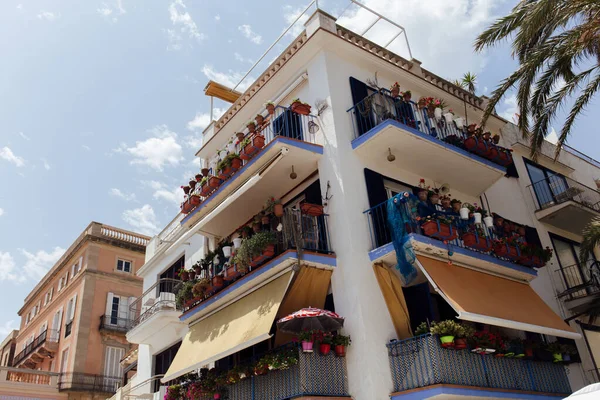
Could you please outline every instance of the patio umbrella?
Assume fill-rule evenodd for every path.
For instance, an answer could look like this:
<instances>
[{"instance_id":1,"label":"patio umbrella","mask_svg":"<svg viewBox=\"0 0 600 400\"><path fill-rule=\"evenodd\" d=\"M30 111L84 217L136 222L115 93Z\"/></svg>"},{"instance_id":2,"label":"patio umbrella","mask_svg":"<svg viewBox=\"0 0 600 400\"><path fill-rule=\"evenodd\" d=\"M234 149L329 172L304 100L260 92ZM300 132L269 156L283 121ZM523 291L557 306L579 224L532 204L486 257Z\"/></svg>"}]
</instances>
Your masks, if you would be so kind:
<instances>
[{"instance_id":1,"label":"patio umbrella","mask_svg":"<svg viewBox=\"0 0 600 400\"><path fill-rule=\"evenodd\" d=\"M342 328L344 321L344 319L337 314L330 311L310 307L308 308L304 308L278 320L277 323L279 330L285 333L291 333L296 334L308 330L319 330L327 332L337 330Z\"/></svg>"},{"instance_id":2,"label":"patio umbrella","mask_svg":"<svg viewBox=\"0 0 600 400\"><path fill-rule=\"evenodd\" d=\"M596 399L600 398L600 383L595 383L587 386L575 392L566 398L564 400L589 400Z\"/></svg>"}]
</instances>

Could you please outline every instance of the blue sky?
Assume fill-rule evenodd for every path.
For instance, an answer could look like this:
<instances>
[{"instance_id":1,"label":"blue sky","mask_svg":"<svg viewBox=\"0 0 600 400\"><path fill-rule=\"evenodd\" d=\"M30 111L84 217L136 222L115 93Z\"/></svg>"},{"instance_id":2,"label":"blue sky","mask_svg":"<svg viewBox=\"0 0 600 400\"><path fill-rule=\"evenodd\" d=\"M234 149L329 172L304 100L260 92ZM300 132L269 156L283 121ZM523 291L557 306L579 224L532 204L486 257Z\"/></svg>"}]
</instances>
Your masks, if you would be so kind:
<instances>
[{"instance_id":1,"label":"blue sky","mask_svg":"<svg viewBox=\"0 0 600 400\"><path fill-rule=\"evenodd\" d=\"M216 2L205 0L55 0L3 1L0 5L0 181L0 286L5 302L0 311L0 337L18 325L17 313L24 297L91 220L150 234L156 233L176 215L181 196L179 187L199 170L193 156L199 146L202 129L208 124L209 101L202 91L209 78L230 85L236 84L252 64L296 17L309 2L241 1ZM505 14L517 0L429 0L426 4L419 0L364 0L366 4L406 27L414 57L422 61L424 67L451 80L470 70L479 75L478 93L489 93L515 66L506 45L486 54L473 54L471 44L477 34L495 17ZM580 120L570 144L599 160L600 148L593 146L591 116ZM350 7L341 22L354 29L365 22L363 16ZM321 0L321 7L336 16L349 4L344 0ZM298 24L265 59L264 68L302 28ZM509 117L516 111L510 95L498 111ZM374 38L387 36L391 29L384 26L373 32ZM223 111L227 104L215 103L217 114ZM263 70L259 68L250 75L255 78Z\"/></svg>"}]
</instances>

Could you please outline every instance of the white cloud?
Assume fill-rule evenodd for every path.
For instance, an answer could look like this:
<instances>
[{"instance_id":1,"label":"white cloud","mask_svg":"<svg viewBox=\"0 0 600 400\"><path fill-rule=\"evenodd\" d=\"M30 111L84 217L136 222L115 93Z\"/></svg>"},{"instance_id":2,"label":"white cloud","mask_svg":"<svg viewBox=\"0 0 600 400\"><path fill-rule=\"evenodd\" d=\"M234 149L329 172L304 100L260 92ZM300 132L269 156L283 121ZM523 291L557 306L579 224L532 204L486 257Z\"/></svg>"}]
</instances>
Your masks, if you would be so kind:
<instances>
[{"instance_id":1,"label":"white cloud","mask_svg":"<svg viewBox=\"0 0 600 400\"><path fill-rule=\"evenodd\" d=\"M176 187L175 189L169 190L165 188L158 189L153 195L154 198L158 200L165 200L170 203L179 208L181 202L183 201L183 193L180 187Z\"/></svg>"},{"instance_id":2,"label":"white cloud","mask_svg":"<svg viewBox=\"0 0 600 400\"><path fill-rule=\"evenodd\" d=\"M260 44L263 42L262 37L262 36L253 31L251 26L247 24L243 24L245 25L238 26L238 30L248 39L252 42L256 44Z\"/></svg>"},{"instance_id":3,"label":"white cloud","mask_svg":"<svg viewBox=\"0 0 600 400\"><path fill-rule=\"evenodd\" d=\"M166 125L157 126L149 131L153 136L143 141L137 141L135 145L131 147L127 147L124 143L114 152L122 153L126 153L132 156L131 164L135 164L146 165L159 171L163 171L165 166L176 166L183 160L182 153L182 147L177 141L178 137L176 133L169 130Z\"/></svg>"},{"instance_id":4,"label":"white cloud","mask_svg":"<svg viewBox=\"0 0 600 400\"><path fill-rule=\"evenodd\" d=\"M175 29L167 29L163 30L167 33L169 40L168 50L180 50L182 47L182 34L187 34L192 39L199 41L205 39L205 35L199 31L197 26L190 14L186 10L186 6L182 0L175 0L170 3L168 8L170 19Z\"/></svg>"},{"instance_id":5,"label":"white cloud","mask_svg":"<svg viewBox=\"0 0 600 400\"><path fill-rule=\"evenodd\" d=\"M17 328L13 326L15 321L13 320L8 320L4 325L0 326L0 337L4 337L6 336L13 331L13 330Z\"/></svg>"},{"instance_id":6,"label":"white cloud","mask_svg":"<svg viewBox=\"0 0 600 400\"><path fill-rule=\"evenodd\" d=\"M238 61L246 63L253 64L254 62L251 58L247 58L243 57L240 53L236 52L234 54L234 58Z\"/></svg>"},{"instance_id":7,"label":"white cloud","mask_svg":"<svg viewBox=\"0 0 600 400\"><path fill-rule=\"evenodd\" d=\"M452 79L462 76L466 71L480 72L486 55L474 53L472 45L478 34L496 18L495 10L503 2L488 0L429 0L425 8L423 0L366 0L362 2L368 7L403 26L407 32L413 52L413 57L423 62L423 67L436 72L442 64L444 75ZM363 9L353 6L336 22L358 33L362 33L377 17ZM384 45L398 32L398 28L384 21L380 21L365 36L374 42ZM405 57L409 57L403 36L400 36L387 48Z\"/></svg>"},{"instance_id":8,"label":"white cloud","mask_svg":"<svg viewBox=\"0 0 600 400\"><path fill-rule=\"evenodd\" d=\"M18 132L19 136L25 140L30 141L30 138L27 136L22 132Z\"/></svg>"},{"instance_id":9,"label":"white cloud","mask_svg":"<svg viewBox=\"0 0 600 400\"><path fill-rule=\"evenodd\" d=\"M90 151L91 149L90 147L86 145L82 145L82 148L87 151Z\"/></svg>"},{"instance_id":10,"label":"white cloud","mask_svg":"<svg viewBox=\"0 0 600 400\"><path fill-rule=\"evenodd\" d=\"M118 22L118 17L126 13L126 11L122 4L122 0L113 0L112 4L108 4L104 2L101 7L97 8L97 13L104 18L109 19L113 22Z\"/></svg>"},{"instance_id":11,"label":"white cloud","mask_svg":"<svg viewBox=\"0 0 600 400\"><path fill-rule=\"evenodd\" d=\"M23 167L25 163L25 160L21 157L15 155L10 148L5 146L6 147L0 148L0 158L1 158L11 163L18 167Z\"/></svg>"},{"instance_id":12,"label":"white cloud","mask_svg":"<svg viewBox=\"0 0 600 400\"><path fill-rule=\"evenodd\" d=\"M112 14L113 10L104 3L103 4L102 8L98 8L97 11L101 16L106 17L110 16Z\"/></svg>"},{"instance_id":13,"label":"white cloud","mask_svg":"<svg viewBox=\"0 0 600 400\"><path fill-rule=\"evenodd\" d=\"M37 13L37 18L41 20L46 20L51 22L56 20L56 19L60 18L61 14L47 11L41 11L38 15Z\"/></svg>"},{"instance_id":14,"label":"white cloud","mask_svg":"<svg viewBox=\"0 0 600 400\"><path fill-rule=\"evenodd\" d=\"M220 15L218 14L217 15L216 14L214 18L216 21L220 21L221 19Z\"/></svg>"},{"instance_id":15,"label":"white cloud","mask_svg":"<svg viewBox=\"0 0 600 400\"><path fill-rule=\"evenodd\" d=\"M127 210L123 212L122 219L132 227L137 232L149 235L153 235L159 232L159 228L157 219L153 209L150 205L146 204L140 208Z\"/></svg>"},{"instance_id":16,"label":"white cloud","mask_svg":"<svg viewBox=\"0 0 600 400\"><path fill-rule=\"evenodd\" d=\"M210 123L210 113L197 113L193 119L187 123L187 129L193 131L204 130ZM213 117L216 121L225 113L226 109L222 108L215 107L213 110Z\"/></svg>"},{"instance_id":17,"label":"white cloud","mask_svg":"<svg viewBox=\"0 0 600 400\"><path fill-rule=\"evenodd\" d=\"M23 9L23 5L22 4L18 4L16 7L16 9L21 10Z\"/></svg>"},{"instance_id":18,"label":"white cloud","mask_svg":"<svg viewBox=\"0 0 600 400\"><path fill-rule=\"evenodd\" d=\"M60 258L66 250L58 246L49 252L42 250L37 251L35 254L23 249L19 249L21 253L25 256L26 260L22 270L28 278L36 281L42 278L47 272Z\"/></svg>"},{"instance_id":19,"label":"white cloud","mask_svg":"<svg viewBox=\"0 0 600 400\"><path fill-rule=\"evenodd\" d=\"M291 25L302 12L306 6L303 6L296 8L290 5L286 5L282 7L284 11L283 16L286 22L287 26ZM294 25L287 33L286 35L291 36L295 38L304 30L304 23L308 20L309 14L304 14Z\"/></svg>"},{"instance_id":20,"label":"white cloud","mask_svg":"<svg viewBox=\"0 0 600 400\"><path fill-rule=\"evenodd\" d=\"M230 69L227 73L216 71L212 66L204 64L202 71L208 79L213 80L231 88L233 88L240 80L245 74L231 70ZM255 78L249 75L237 88L236 90L242 91L249 87L255 80Z\"/></svg>"},{"instance_id":21,"label":"white cloud","mask_svg":"<svg viewBox=\"0 0 600 400\"><path fill-rule=\"evenodd\" d=\"M0 215L1 217L4 213L4 211L1 207L0 209Z\"/></svg>"},{"instance_id":22,"label":"white cloud","mask_svg":"<svg viewBox=\"0 0 600 400\"><path fill-rule=\"evenodd\" d=\"M42 158L43 165L46 170L50 170L51 168L50 164L48 163L46 159Z\"/></svg>"},{"instance_id":23,"label":"white cloud","mask_svg":"<svg viewBox=\"0 0 600 400\"><path fill-rule=\"evenodd\" d=\"M16 265L13 256L8 252L0 252L0 282L5 280L10 281L20 281L20 282L24 281L24 277L21 275L15 273L15 269Z\"/></svg>"},{"instance_id":24,"label":"white cloud","mask_svg":"<svg viewBox=\"0 0 600 400\"><path fill-rule=\"evenodd\" d=\"M126 201L133 201L137 198L136 197L135 193L128 194L121 191L120 189L116 188L111 188L109 192L110 195L116 197L120 198Z\"/></svg>"},{"instance_id":25,"label":"white cloud","mask_svg":"<svg viewBox=\"0 0 600 400\"><path fill-rule=\"evenodd\" d=\"M511 94L506 96L503 102L504 106L505 106L504 110L499 113L499 115L507 120L512 122L516 124L518 121L518 115L519 109L516 96L515 94Z\"/></svg>"}]
</instances>

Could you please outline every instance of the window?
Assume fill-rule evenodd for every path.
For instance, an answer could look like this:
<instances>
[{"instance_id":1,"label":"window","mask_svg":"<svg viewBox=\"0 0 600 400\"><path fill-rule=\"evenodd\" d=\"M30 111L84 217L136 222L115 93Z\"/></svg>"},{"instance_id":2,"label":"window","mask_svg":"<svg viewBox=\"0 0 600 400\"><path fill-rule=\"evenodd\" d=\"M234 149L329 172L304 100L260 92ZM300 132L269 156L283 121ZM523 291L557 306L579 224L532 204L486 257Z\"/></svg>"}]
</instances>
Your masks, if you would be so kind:
<instances>
[{"instance_id":1,"label":"window","mask_svg":"<svg viewBox=\"0 0 600 400\"><path fill-rule=\"evenodd\" d=\"M526 159L525 165L526 165L534 193L540 209L545 208L564 201L563 196L559 196L569 188L565 177L539 165L535 164L531 161Z\"/></svg>"},{"instance_id":2,"label":"window","mask_svg":"<svg viewBox=\"0 0 600 400\"><path fill-rule=\"evenodd\" d=\"M580 244L551 234L551 237L556 257L559 263L562 277L566 289L582 289L577 291L571 291L570 298L576 298L583 297L595 290L590 284L593 280L593 275L595 260L593 253L586 264L582 264L579 259Z\"/></svg>"},{"instance_id":3,"label":"window","mask_svg":"<svg viewBox=\"0 0 600 400\"><path fill-rule=\"evenodd\" d=\"M169 348L159 353L154 356L154 371L153 375L161 375L165 374L168 370L178 351L181 345L180 341ZM158 392L160 385L160 380L155 380L154 385L153 391Z\"/></svg>"},{"instance_id":4,"label":"window","mask_svg":"<svg viewBox=\"0 0 600 400\"><path fill-rule=\"evenodd\" d=\"M61 373L65 373L66 372L68 367L68 363L69 349L67 348L62 352L61 361L61 367L60 371Z\"/></svg>"},{"instance_id":5,"label":"window","mask_svg":"<svg viewBox=\"0 0 600 400\"><path fill-rule=\"evenodd\" d=\"M39 333L40 335L44 333L47 329L48 324L47 321L40 327Z\"/></svg>"},{"instance_id":6,"label":"window","mask_svg":"<svg viewBox=\"0 0 600 400\"><path fill-rule=\"evenodd\" d=\"M386 180L384 180L384 184L388 198L391 198L402 192L407 192L412 194L414 192L413 191L412 187L395 182Z\"/></svg>"},{"instance_id":7,"label":"window","mask_svg":"<svg viewBox=\"0 0 600 400\"><path fill-rule=\"evenodd\" d=\"M124 260L120 259L118 259L117 264L117 270L120 271L128 273L132 272L131 271L131 261Z\"/></svg>"},{"instance_id":8,"label":"window","mask_svg":"<svg viewBox=\"0 0 600 400\"><path fill-rule=\"evenodd\" d=\"M119 296L112 293L108 293L107 296L106 312L105 323L112 325L125 327L128 321L129 317L129 304L136 299L133 297Z\"/></svg>"},{"instance_id":9,"label":"window","mask_svg":"<svg viewBox=\"0 0 600 400\"><path fill-rule=\"evenodd\" d=\"M63 288L65 284L64 279L65 278L61 277L58 282L58 291L60 292Z\"/></svg>"},{"instance_id":10,"label":"window","mask_svg":"<svg viewBox=\"0 0 600 400\"><path fill-rule=\"evenodd\" d=\"M52 331L50 337L51 341L58 341L60 333L60 329L62 322L62 314L63 312L62 308L56 312L53 318L52 327Z\"/></svg>"},{"instance_id":11,"label":"window","mask_svg":"<svg viewBox=\"0 0 600 400\"><path fill-rule=\"evenodd\" d=\"M77 295L74 295L69 301L67 305L66 319L65 328L65 338L69 336L72 330L73 321L75 316L76 305Z\"/></svg>"},{"instance_id":12,"label":"window","mask_svg":"<svg viewBox=\"0 0 600 400\"><path fill-rule=\"evenodd\" d=\"M82 258L84 257L80 257L78 261L74 264L72 265L71 272L71 276L73 277L81 271L82 267Z\"/></svg>"},{"instance_id":13,"label":"window","mask_svg":"<svg viewBox=\"0 0 600 400\"><path fill-rule=\"evenodd\" d=\"M53 292L53 288L51 287L49 291L45 294L44 299L43 305L46 306L52 299Z\"/></svg>"}]
</instances>

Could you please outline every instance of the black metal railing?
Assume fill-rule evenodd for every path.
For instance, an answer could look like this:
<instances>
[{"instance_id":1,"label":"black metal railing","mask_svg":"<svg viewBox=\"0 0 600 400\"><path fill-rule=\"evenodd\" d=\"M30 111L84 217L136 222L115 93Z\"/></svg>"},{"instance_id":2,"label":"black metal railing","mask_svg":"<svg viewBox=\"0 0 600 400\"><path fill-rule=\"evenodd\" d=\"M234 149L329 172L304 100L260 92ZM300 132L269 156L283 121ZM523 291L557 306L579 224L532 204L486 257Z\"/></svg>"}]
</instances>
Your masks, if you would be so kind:
<instances>
[{"instance_id":1,"label":"black metal railing","mask_svg":"<svg viewBox=\"0 0 600 400\"><path fill-rule=\"evenodd\" d=\"M600 212L600 192L592 188L586 186L570 178L559 175L554 175L534 183L528 186L536 205L536 210L544 209L567 201L571 201L595 211Z\"/></svg>"},{"instance_id":2,"label":"black metal railing","mask_svg":"<svg viewBox=\"0 0 600 400\"><path fill-rule=\"evenodd\" d=\"M59 378L58 387L59 391L69 390L76 391L84 391L114 394L121 385L123 381L123 377L114 377L110 376L81 373L63 373Z\"/></svg>"},{"instance_id":3,"label":"black metal railing","mask_svg":"<svg viewBox=\"0 0 600 400\"><path fill-rule=\"evenodd\" d=\"M13 362L13 366L16 366L39 347L46 342L50 342L55 343L59 341L60 331L56 330L49 330L47 329L39 335L20 352L14 357Z\"/></svg>"},{"instance_id":4,"label":"black metal railing","mask_svg":"<svg viewBox=\"0 0 600 400\"><path fill-rule=\"evenodd\" d=\"M571 392L569 381L563 365L547 362L518 359L475 354L467 350L446 349L441 347L438 337L427 334L400 341L391 342L387 345L390 365L395 391L399 392L439 384L450 384L498 389L563 394L567 394Z\"/></svg>"},{"instance_id":5,"label":"black metal railing","mask_svg":"<svg viewBox=\"0 0 600 400\"><path fill-rule=\"evenodd\" d=\"M65 338L69 336L71 334L73 323L73 319L65 324Z\"/></svg>"},{"instance_id":6,"label":"black metal railing","mask_svg":"<svg viewBox=\"0 0 600 400\"><path fill-rule=\"evenodd\" d=\"M504 238L504 233L498 231L492 227L488 227L483 223L475 223L473 216L466 220L461 219L458 213L438 211L428 207L412 207L405 203L399 203L396 207L401 207L407 219L404 223L403 227L408 234L419 234L443 241L446 245L463 248L477 252L490 255L499 259L506 260L529 266L542 266L540 265L528 265L529 258L521 254L519 243L498 245L498 241ZM368 216L369 229L371 240L371 250L393 242L392 232L389 225L397 221L389 221L388 210L388 201L386 201L363 212ZM453 234L453 239L447 239L429 234L424 228L427 215L444 217L447 219L441 224L449 227L449 233ZM475 239L475 244L471 241L465 242L467 233L472 234L469 239ZM499 250L507 249L507 254L494 250L496 246L500 246ZM440 228L436 218L432 218L433 222ZM508 252L510 246L511 252Z\"/></svg>"},{"instance_id":7,"label":"black metal railing","mask_svg":"<svg viewBox=\"0 0 600 400\"><path fill-rule=\"evenodd\" d=\"M111 331L116 332L127 332L130 328L132 324L132 320L128 318L121 318L109 315L100 315L100 321L99 330Z\"/></svg>"},{"instance_id":8,"label":"black metal railing","mask_svg":"<svg viewBox=\"0 0 600 400\"><path fill-rule=\"evenodd\" d=\"M456 118L452 115L444 115L432 116L428 114L427 108L419 108L414 101L405 101L400 97L392 98L390 90L382 89L371 94L347 110L353 117L352 119L354 138L361 136L385 121L394 120L406 126L417 130L432 137L461 149L470 151L463 142L468 138L467 131L467 121L462 118ZM512 157L508 157L510 150L487 141L483 147L488 150L482 153L478 151L472 151L504 167L511 163ZM493 148L499 150L493 153L487 152Z\"/></svg>"},{"instance_id":9,"label":"black metal railing","mask_svg":"<svg viewBox=\"0 0 600 400\"><path fill-rule=\"evenodd\" d=\"M566 289L557 296L566 300L572 300L600 293L600 263L595 260L589 260L584 264L576 264L560 268L556 271L559 275Z\"/></svg>"},{"instance_id":10,"label":"black metal railing","mask_svg":"<svg viewBox=\"0 0 600 400\"><path fill-rule=\"evenodd\" d=\"M174 297L181 287L182 281L170 278L160 279L131 304L129 312L132 317L129 329L132 329L156 313L163 310L177 310L181 311L182 308L177 305Z\"/></svg>"}]
</instances>

